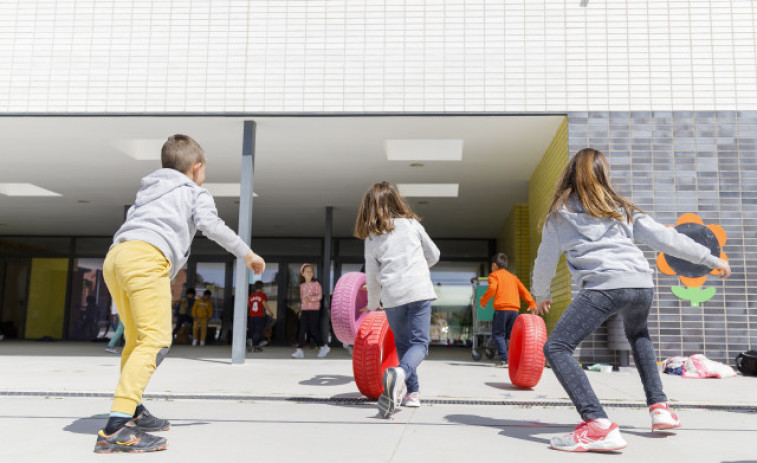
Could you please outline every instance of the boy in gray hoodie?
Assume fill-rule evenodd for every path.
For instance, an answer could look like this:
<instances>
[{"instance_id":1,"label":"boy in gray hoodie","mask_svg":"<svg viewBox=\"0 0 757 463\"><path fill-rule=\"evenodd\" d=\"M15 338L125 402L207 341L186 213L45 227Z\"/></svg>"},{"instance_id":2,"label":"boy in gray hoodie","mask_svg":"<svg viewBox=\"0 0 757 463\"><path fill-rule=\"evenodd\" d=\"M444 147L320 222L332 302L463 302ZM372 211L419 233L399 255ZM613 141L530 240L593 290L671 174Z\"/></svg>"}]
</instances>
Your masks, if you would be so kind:
<instances>
[{"instance_id":1,"label":"boy in gray hoodie","mask_svg":"<svg viewBox=\"0 0 757 463\"><path fill-rule=\"evenodd\" d=\"M723 279L731 274L728 262L711 254L709 249L675 230L658 223L612 189L608 165L602 153L589 147L580 151L570 159L559 182L542 231L542 239L534 266L531 291L537 304L535 314L547 313L551 305L550 286L559 257L564 254L576 288L581 289L560 318L544 347L544 353L557 377L575 405L583 420L572 433L552 438L550 444L552 448L565 451L607 451L623 449L626 445L616 423L610 422L573 353L580 342L594 331L611 315L620 312L647 398L653 430L680 427L680 421L668 406L657 368L654 348L647 329L647 320L654 295L652 272L646 259L634 240L675 257L721 271Z\"/></svg>"},{"instance_id":2,"label":"boy in gray hoodie","mask_svg":"<svg viewBox=\"0 0 757 463\"><path fill-rule=\"evenodd\" d=\"M257 274L263 273L265 261L253 252L218 216L212 195L200 186L205 182L206 159L204 151L196 141L185 135L173 135L164 143L161 154L162 168L143 178L134 204L128 211L126 220L114 236L114 241L105 259L103 271L105 281L116 305L123 324L126 344L122 350L121 371L109 419L104 429L99 431L94 451L100 453L163 451L167 446L167 439L146 433L170 429L169 421L152 416L142 405L142 394L152 374L168 352L172 339L171 289L170 282L188 260L192 239L198 229L240 259Z\"/></svg>"}]
</instances>

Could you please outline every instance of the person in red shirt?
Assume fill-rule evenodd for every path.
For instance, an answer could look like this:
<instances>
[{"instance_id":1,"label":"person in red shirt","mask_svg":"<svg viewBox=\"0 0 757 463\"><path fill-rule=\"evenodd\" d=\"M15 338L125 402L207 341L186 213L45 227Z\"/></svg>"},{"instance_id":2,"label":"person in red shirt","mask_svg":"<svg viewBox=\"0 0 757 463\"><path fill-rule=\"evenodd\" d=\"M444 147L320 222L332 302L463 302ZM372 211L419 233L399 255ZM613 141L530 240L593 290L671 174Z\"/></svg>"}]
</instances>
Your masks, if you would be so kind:
<instances>
[{"instance_id":1,"label":"person in red shirt","mask_svg":"<svg viewBox=\"0 0 757 463\"><path fill-rule=\"evenodd\" d=\"M529 292L518 278L507 270L507 256L501 252L492 257L491 267L492 271L488 278L489 283L487 290L480 300L481 308L485 307L489 300L494 297L493 306L495 310L492 322L492 338L496 345L500 360L496 366L507 367L508 353L507 342L509 341L514 323L519 313L521 299L527 302L529 308L536 308L536 303Z\"/></svg>"},{"instance_id":2,"label":"person in red shirt","mask_svg":"<svg viewBox=\"0 0 757 463\"><path fill-rule=\"evenodd\" d=\"M266 322L266 314L270 314L270 310L267 301L267 296L263 291L264 286L262 281L256 281L253 286L255 292L248 297L248 331L247 348L248 352L254 350L256 352L261 352L263 347L259 346L263 336L263 332Z\"/></svg>"}]
</instances>

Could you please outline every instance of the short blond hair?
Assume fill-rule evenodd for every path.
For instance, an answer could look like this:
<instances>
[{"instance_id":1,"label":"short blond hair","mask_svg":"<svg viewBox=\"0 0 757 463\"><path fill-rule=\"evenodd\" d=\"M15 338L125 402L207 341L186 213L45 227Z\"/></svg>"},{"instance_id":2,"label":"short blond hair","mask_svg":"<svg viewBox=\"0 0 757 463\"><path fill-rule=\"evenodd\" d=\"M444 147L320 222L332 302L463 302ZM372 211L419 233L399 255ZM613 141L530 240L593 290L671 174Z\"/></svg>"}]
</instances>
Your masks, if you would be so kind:
<instances>
[{"instance_id":1,"label":"short blond hair","mask_svg":"<svg viewBox=\"0 0 757 463\"><path fill-rule=\"evenodd\" d=\"M187 135L177 134L168 138L162 147L161 156L162 167L174 169L184 173L188 173L197 162L206 163L205 153L201 146L193 139Z\"/></svg>"}]
</instances>

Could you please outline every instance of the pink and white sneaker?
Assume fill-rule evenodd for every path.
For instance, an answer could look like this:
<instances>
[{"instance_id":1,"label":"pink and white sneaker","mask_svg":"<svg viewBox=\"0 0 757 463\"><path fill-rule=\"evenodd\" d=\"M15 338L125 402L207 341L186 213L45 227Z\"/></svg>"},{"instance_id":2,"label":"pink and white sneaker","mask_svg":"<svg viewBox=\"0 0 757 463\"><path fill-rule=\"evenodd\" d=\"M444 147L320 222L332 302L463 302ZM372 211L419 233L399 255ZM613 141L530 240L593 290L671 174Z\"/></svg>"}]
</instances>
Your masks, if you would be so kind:
<instances>
[{"instance_id":1,"label":"pink and white sneaker","mask_svg":"<svg viewBox=\"0 0 757 463\"><path fill-rule=\"evenodd\" d=\"M598 424L590 420L583 422L576 426L573 432L562 436L553 437L550 441L550 445L553 449L572 452L601 451L614 451L622 449L626 447L627 443L620 434L619 428L616 423L612 423L609 428L604 429Z\"/></svg>"},{"instance_id":2,"label":"pink and white sneaker","mask_svg":"<svg viewBox=\"0 0 757 463\"><path fill-rule=\"evenodd\" d=\"M665 430L677 428L681 426L680 421L675 413L671 411L667 403L657 403L648 408L652 421L652 430Z\"/></svg>"}]
</instances>

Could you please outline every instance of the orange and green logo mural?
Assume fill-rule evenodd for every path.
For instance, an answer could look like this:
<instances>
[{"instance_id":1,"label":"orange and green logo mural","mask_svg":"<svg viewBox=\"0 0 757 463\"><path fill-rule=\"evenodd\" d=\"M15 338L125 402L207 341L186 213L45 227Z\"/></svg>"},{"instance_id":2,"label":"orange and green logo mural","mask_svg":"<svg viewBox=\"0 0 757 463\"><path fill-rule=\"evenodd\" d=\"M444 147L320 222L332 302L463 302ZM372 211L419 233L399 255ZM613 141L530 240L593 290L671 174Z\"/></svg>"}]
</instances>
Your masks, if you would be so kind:
<instances>
[{"instance_id":1,"label":"orange and green logo mural","mask_svg":"<svg viewBox=\"0 0 757 463\"><path fill-rule=\"evenodd\" d=\"M712 298L716 292L716 288L703 288L708 274L715 275L722 273L722 271L712 270L703 265L698 265L660 252L657 257L657 265L661 272L667 275L677 275L684 286L671 286L671 291L679 298L690 302L692 307L696 307ZM715 224L705 226L702 220L697 214L687 213L680 216L675 226L676 230L708 248L712 254L726 260L726 256L722 249L726 242L726 233L723 228Z\"/></svg>"}]
</instances>

